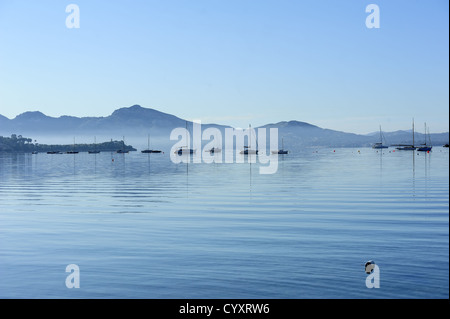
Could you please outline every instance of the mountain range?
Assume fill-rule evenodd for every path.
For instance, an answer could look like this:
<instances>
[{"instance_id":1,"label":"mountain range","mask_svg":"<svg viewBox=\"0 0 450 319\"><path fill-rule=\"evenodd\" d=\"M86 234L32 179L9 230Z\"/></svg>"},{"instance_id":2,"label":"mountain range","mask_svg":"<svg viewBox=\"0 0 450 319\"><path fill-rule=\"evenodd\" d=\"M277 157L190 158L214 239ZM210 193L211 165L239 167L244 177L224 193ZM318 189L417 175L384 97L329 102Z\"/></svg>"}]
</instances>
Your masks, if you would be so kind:
<instances>
[{"instance_id":1,"label":"mountain range","mask_svg":"<svg viewBox=\"0 0 450 319\"><path fill-rule=\"evenodd\" d=\"M76 136L97 136L110 137L125 136L132 138L146 139L147 135L157 138L169 139L170 132L177 127L192 127L192 123L173 115L149 108L144 108L138 105L116 109L111 115L104 117L84 117L62 116L57 118L48 116L38 111L22 113L13 119L0 115L0 135L7 136L17 134L33 138L55 136L66 139ZM379 141L379 134L372 134L364 135L344 132L322 128L308 123L293 120L264 125L262 128L278 128L279 139L283 138L286 148L317 147L365 147ZM412 131L396 131L394 132L383 132L387 144L412 144ZM449 132L430 134L429 138L433 145L442 145L449 142ZM215 127L222 131L229 126L214 124L202 124L202 128ZM422 143L425 139L424 134L415 132L416 145Z\"/></svg>"}]
</instances>

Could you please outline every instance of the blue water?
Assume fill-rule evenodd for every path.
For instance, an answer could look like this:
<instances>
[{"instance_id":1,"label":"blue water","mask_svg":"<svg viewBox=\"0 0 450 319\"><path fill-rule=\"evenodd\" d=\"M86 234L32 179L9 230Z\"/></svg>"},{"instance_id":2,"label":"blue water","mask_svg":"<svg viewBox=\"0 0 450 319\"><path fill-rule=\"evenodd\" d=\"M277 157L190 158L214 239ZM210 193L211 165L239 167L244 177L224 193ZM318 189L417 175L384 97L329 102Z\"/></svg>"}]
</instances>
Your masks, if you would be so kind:
<instances>
[{"instance_id":1,"label":"blue water","mask_svg":"<svg viewBox=\"0 0 450 319\"><path fill-rule=\"evenodd\" d=\"M333 149L306 150L280 158L278 172L272 175L259 175L258 164L173 164L167 154L90 154L62 155L0 154L0 298L7 298L359 298L449 298L449 150L436 146L430 154L368 149ZM367 289L363 263L373 259L380 268L380 288ZM68 289L65 284L68 264L77 264L80 269L80 288Z\"/></svg>"}]
</instances>

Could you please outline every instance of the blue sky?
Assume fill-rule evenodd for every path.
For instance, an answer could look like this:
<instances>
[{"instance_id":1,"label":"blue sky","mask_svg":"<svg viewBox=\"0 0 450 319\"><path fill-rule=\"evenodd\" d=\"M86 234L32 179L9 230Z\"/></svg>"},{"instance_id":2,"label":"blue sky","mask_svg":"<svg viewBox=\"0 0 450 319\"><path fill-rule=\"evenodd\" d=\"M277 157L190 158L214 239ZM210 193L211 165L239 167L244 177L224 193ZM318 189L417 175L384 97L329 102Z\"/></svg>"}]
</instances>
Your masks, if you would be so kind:
<instances>
[{"instance_id":1,"label":"blue sky","mask_svg":"<svg viewBox=\"0 0 450 319\"><path fill-rule=\"evenodd\" d=\"M207 0L177 1L77 1L8 1L0 0L0 114L11 118L26 111L39 110L48 115L107 116L117 108L138 104L185 118L245 127L250 123L254 126L286 120L300 120L328 128L357 133L377 131L380 123L385 131L410 128L412 117L418 123L427 122L432 132L449 131L449 4L447 0L424 1L328 0L293 1ZM64 23L68 14L64 9L72 2L80 7L80 29L68 29ZM376 3L380 9L380 29L366 29L366 5Z\"/></svg>"}]
</instances>

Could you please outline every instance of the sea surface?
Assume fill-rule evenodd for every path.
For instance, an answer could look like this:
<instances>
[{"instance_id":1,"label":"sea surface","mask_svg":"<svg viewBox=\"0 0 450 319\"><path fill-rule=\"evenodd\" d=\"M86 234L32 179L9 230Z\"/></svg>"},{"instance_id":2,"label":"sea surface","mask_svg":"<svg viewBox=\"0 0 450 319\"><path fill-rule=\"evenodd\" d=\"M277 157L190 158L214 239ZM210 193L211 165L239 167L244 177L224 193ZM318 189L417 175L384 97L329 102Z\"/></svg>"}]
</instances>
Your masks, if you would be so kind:
<instances>
[{"instance_id":1,"label":"sea surface","mask_svg":"<svg viewBox=\"0 0 450 319\"><path fill-rule=\"evenodd\" d=\"M279 157L277 174L259 175L259 163L207 164L172 164L169 154L114 153L49 155L45 154L0 154L0 298L218 298L273 298L280 299L341 298L449 298L449 150L435 146L430 154L388 149L381 152L369 148L351 149L307 149ZM379 267L379 288L367 289L364 263L372 259ZM65 269L71 263L79 266L80 288L66 288L66 278L72 274Z\"/></svg>"}]
</instances>

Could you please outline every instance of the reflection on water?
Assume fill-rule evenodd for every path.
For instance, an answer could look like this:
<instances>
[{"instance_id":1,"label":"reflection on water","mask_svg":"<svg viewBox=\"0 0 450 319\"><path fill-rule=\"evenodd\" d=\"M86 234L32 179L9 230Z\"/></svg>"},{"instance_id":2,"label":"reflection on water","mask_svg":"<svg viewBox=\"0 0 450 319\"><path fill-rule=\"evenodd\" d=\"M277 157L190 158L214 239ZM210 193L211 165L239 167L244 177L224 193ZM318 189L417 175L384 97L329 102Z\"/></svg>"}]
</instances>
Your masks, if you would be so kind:
<instances>
[{"instance_id":1,"label":"reflection on water","mask_svg":"<svg viewBox=\"0 0 450 319\"><path fill-rule=\"evenodd\" d=\"M336 298L448 298L448 201L449 153L437 148L430 153L376 151L369 149L305 150L301 153L280 156L277 174L259 175L259 163L225 164L173 164L168 154L113 153L61 155L0 154L0 297L67 298ZM366 289L363 262L374 259L381 270L381 289ZM66 265L79 264L81 273L81 289L70 290L64 287ZM408 271L403 266L403 259L408 259Z\"/></svg>"}]
</instances>

